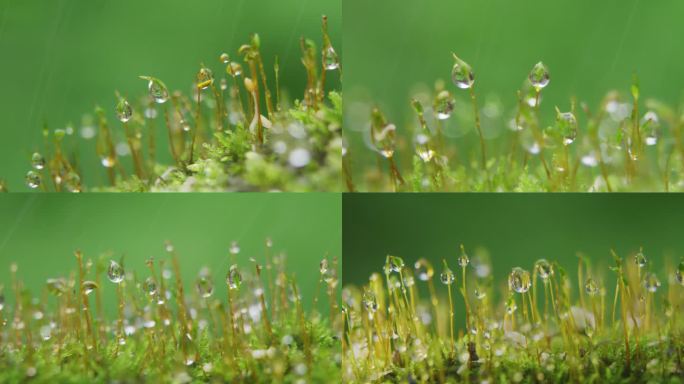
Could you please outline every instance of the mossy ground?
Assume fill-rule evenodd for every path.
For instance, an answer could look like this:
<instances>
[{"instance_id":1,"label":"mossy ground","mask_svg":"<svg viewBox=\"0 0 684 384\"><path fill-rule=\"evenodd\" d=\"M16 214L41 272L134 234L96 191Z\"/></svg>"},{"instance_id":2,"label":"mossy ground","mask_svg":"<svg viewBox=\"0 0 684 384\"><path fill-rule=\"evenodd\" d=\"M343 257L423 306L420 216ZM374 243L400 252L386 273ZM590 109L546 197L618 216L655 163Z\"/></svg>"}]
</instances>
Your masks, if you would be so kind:
<instances>
[{"instance_id":1,"label":"mossy ground","mask_svg":"<svg viewBox=\"0 0 684 384\"><path fill-rule=\"evenodd\" d=\"M208 66L200 65L189 93L170 90L161 80L148 75L142 76L140 97L129 99L116 90L116 102L112 104L117 120L110 121L105 108L97 107L94 114L86 116L87 123L79 133L72 127L54 130L44 127L44 144L32 156L26 178L28 189L62 192L103 191L112 192L179 191L342 191L342 95L332 84L338 84L341 77L341 64L327 32L327 19L324 15L320 47L313 40L301 38L300 45L306 80L303 94L290 101L291 90L280 90L280 79L289 74L280 72L277 56L273 68L265 68L260 51L262 42L256 33L237 52L238 60L225 53L217 57L222 69L216 74ZM81 150L85 140L94 143L97 158L82 157ZM92 169L101 169L101 178L89 181L84 175L93 175ZM148 94L142 92L143 84L147 84ZM0 191L9 187L0 181ZM160 125L165 133L158 138ZM18 186L8 186L13 190L19 190Z\"/></svg>"},{"instance_id":2,"label":"mossy ground","mask_svg":"<svg viewBox=\"0 0 684 384\"><path fill-rule=\"evenodd\" d=\"M67 276L49 279L43 288L23 286L17 265L12 265L12 280L2 293L0 344L0 382L73 383L203 382L264 383L339 383L341 367L341 348L336 330L341 320L337 306L337 261L324 260L320 267L312 264L312 272L321 273L318 287L306 287L307 296L302 294L295 278L286 271L284 254L271 253L267 244L265 263L252 262L253 268L226 267L224 278L213 276L210 270L202 269L193 284L185 284L180 277L181 271L173 245L166 244L167 258L147 261L149 272L145 278L125 271L123 263L103 257L92 260L76 251L76 270ZM103 308L102 291L117 291L119 308ZM230 257L234 261L240 249L234 247Z\"/></svg>"},{"instance_id":3,"label":"mossy ground","mask_svg":"<svg viewBox=\"0 0 684 384\"><path fill-rule=\"evenodd\" d=\"M557 192L684 191L684 105L671 106L640 94L638 81L635 77L627 94L614 91L608 92L599 105L593 106L571 97L566 105L554 106L544 104L544 88L554 86L548 71L542 63L536 65L519 90L515 109L505 110L498 95L480 96L477 91L477 78L468 64L457 58L452 74L453 87L438 79L433 90L424 90L413 95L403 115L414 114L407 124L397 124L387 120L380 109L372 107L372 101L366 102L367 110L361 107L362 103L353 104L346 115L350 117L349 126L370 128L361 131L366 148L356 147L346 151L345 167L348 189L362 191ZM371 151L378 160L373 161L365 154L361 151ZM544 119L550 112L554 112L555 119ZM369 120L363 120L360 116L370 116Z\"/></svg>"},{"instance_id":4,"label":"mossy ground","mask_svg":"<svg viewBox=\"0 0 684 384\"><path fill-rule=\"evenodd\" d=\"M383 274L374 273L364 287L348 286L343 288L343 310L346 322L343 341L344 355L344 381L351 383L385 383L398 382L421 383L562 383L566 382L615 383L680 383L684 381L684 325L682 321L682 309L684 305L684 261L666 270L667 281L662 286L640 251L625 263L617 255L613 274L604 274L592 268L587 258L580 258L578 266L578 288L574 288L565 270L556 263L540 260L529 271L514 267L506 282L493 282L491 264L485 253L477 254L471 259L463 250L452 272L446 259L440 274L425 258L407 266L401 258L388 255ZM465 312L455 314L453 304L456 300L465 302ZM616 286L616 296L609 294L608 287ZM456 319L465 323L465 328L457 328Z\"/></svg>"}]
</instances>

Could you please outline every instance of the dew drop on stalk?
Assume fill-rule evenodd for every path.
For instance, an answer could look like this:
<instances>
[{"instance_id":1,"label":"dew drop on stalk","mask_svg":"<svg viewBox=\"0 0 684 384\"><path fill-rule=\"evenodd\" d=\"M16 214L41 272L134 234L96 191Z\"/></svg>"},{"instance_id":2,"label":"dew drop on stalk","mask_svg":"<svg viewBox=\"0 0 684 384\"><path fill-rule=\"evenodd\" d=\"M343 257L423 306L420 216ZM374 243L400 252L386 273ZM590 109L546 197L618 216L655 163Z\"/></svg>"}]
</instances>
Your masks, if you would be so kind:
<instances>
[{"instance_id":1,"label":"dew drop on stalk","mask_svg":"<svg viewBox=\"0 0 684 384\"><path fill-rule=\"evenodd\" d=\"M324 64L326 70L331 71L339 69L339 59L337 53L331 45L328 45L325 49L323 54L325 59Z\"/></svg>"},{"instance_id":2,"label":"dew drop on stalk","mask_svg":"<svg viewBox=\"0 0 684 384\"><path fill-rule=\"evenodd\" d=\"M394 150L395 142L396 126L393 124L386 124L383 128L378 131L372 132L373 136L374 142L377 147L380 154L384 157L388 159L393 157L395 149Z\"/></svg>"},{"instance_id":3,"label":"dew drop on stalk","mask_svg":"<svg viewBox=\"0 0 684 384\"><path fill-rule=\"evenodd\" d=\"M469 264L470 260L468 256L465 252L463 248L462 249L461 255L458 258L458 263L462 268L467 266Z\"/></svg>"},{"instance_id":4,"label":"dew drop on stalk","mask_svg":"<svg viewBox=\"0 0 684 384\"><path fill-rule=\"evenodd\" d=\"M117 118L123 123L128 122L131 118L133 113L132 108L126 98L120 97L115 109Z\"/></svg>"},{"instance_id":5,"label":"dew drop on stalk","mask_svg":"<svg viewBox=\"0 0 684 384\"><path fill-rule=\"evenodd\" d=\"M575 141L577 134L577 128L578 124L576 118L572 112L562 112L558 111L557 116L557 126L562 139L563 145L567 146L571 144Z\"/></svg>"},{"instance_id":6,"label":"dew drop on stalk","mask_svg":"<svg viewBox=\"0 0 684 384\"><path fill-rule=\"evenodd\" d=\"M586 281L585 286L585 290L587 294L591 296L595 296L599 291L599 287L595 280L593 278L589 277Z\"/></svg>"},{"instance_id":7,"label":"dew drop on stalk","mask_svg":"<svg viewBox=\"0 0 684 384\"><path fill-rule=\"evenodd\" d=\"M230 56L226 53L222 53L219 58L220 61L224 64L228 64L230 61Z\"/></svg>"},{"instance_id":8,"label":"dew drop on stalk","mask_svg":"<svg viewBox=\"0 0 684 384\"><path fill-rule=\"evenodd\" d=\"M429 139L428 135L422 133L418 133L415 138L416 144L416 152L421 159L423 161L427 163L434 157L435 152L428 147Z\"/></svg>"},{"instance_id":9,"label":"dew drop on stalk","mask_svg":"<svg viewBox=\"0 0 684 384\"><path fill-rule=\"evenodd\" d=\"M635 256L634 259L635 263L639 268L643 268L647 263L647 259L645 255L643 253L641 249Z\"/></svg>"},{"instance_id":10,"label":"dew drop on stalk","mask_svg":"<svg viewBox=\"0 0 684 384\"><path fill-rule=\"evenodd\" d=\"M409 287L413 287L411 286L415 285L415 278L410 274L406 274L404 277L403 282L404 286Z\"/></svg>"},{"instance_id":11,"label":"dew drop on stalk","mask_svg":"<svg viewBox=\"0 0 684 384\"><path fill-rule=\"evenodd\" d=\"M550 78L548 70L546 66L540 61L533 67L529 74L528 78L533 87L538 91L544 88L549 84Z\"/></svg>"},{"instance_id":12,"label":"dew drop on stalk","mask_svg":"<svg viewBox=\"0 0 684 384\"><path fill-rule=\"evenodd\" d=\"M141 79L148 81L148 91L150 96L156 103L161 104L165 103L169 98L169 94L168 89L164 83L160 80L153 77L145 76L140 76Z\"/></svg>"},{"instance_id":13,"label":"dew drop on stalk","mask_svg":"<svg viewBox=\"0 0 684 384\"><path fill-rule=\"evenodd\" d=\"M368 312L372 314L376 312L378 309L378 305L375 294L373 292L369 291L365 291L363 295L362 301L364 305Z\"/></svg>"},{"instance_id":14,"label":"dew drop on stalk","mask_svg":"<svg viewBox=\"0 0 684 384\"><path fill-rule=\"evenodd\" d=\"M506 303L506 310L509 315L512 315L517 309L517 305L516 303L513 295L511 295L508 299Z\"/></svg>"},{"instance_id":15,"label":"dew drop on stalk","mask_svg":"<svg viewBox=\"0 0 684 384\"><path fill-rule=\"evenodd\" d=\"M212 296L214 288L212 282L208 276L200 276L196 283L196 288L199 295L204 298L208 298Z\"/></svg>"},{"instance_id":16,"label":"dew drop on stalk","mask_svg":"<svg viewBox=\"0 0 684 384\"><path fill-rule=\"evenodd\" d=\"M482 300L486 297L486 293L482 288L478 287L476 287L474 292L475 296L478 300Z\"/></svg>"},{"instance_id":17,"label":"dew drop on stalk","mask_svg":"<svg viewBox=\"0 0 684 384\"><path fill-rule=\"evenodd\" d=\"M143 284L143 289L146 294L150 296L154 296L157 292L157 290L158 290L156 281L153 277L149 276L151 277L147 277Z\"/></svg>"},{"instance_id":18,"label":"dew drop on stalk","mask_svg":"<svg viewBox=\"0 0 684 384\"><path fill-rule=\"evenodd\" d=\"M419 280L424 281L431 280L434 274L434 271L431 264L425 259L422 258L416 261L414 265L415 273Z\"/></svg>"},{"instance_id":19,"label":"dew drop on stalk","mask_svg":"<svg viewBox=\"0 0 684 384\"><path fill-rule=\"evenodd\" d=\"M471 67L465 62L459 58L454 54L453 57L455 62L452 68L451 77L453 82L455 86L461 89L468 89L472 87L474 83L474 74Z\"/></svg>"},{"instance_id":20,"label":"dew drop on stalk","mask_svg":"<svg viewBox=\"0 0 684 384\"><path fill-rule=\"evenodd\" d=\"M454 109L454 100L452 96L448 91L444 90L439 93L436 97L434 103L434 107L435 115L438 120L445 120L449 118L452 114Z\"/></svg>"},{"instance_id":21,"label":"dew drop on stalk","mask_svg":"<svg viewBox=\"0 0 684 384\"><path fill-rule=\"evenodd\" d=\"M659 119L656 113L652 111L648 111L644 116L642 123L642 129L644 133L644 141L646 145L651 146L656 145L658 141L660 125Z\"/></svg>"},{"instance_id":22,"label":"dew drop on stalk","mask_svg":"<svg viewBox=\"0 0 684 384\"><path fill-rule=\"evenodd\" d=\"M226 278L226 282L230 290L235 290L239 288L242 282L242 277L240 273L239 272L237 265L231 265L229 269L229 271Z\"/></svg>"},{"instance_id":23,"label":"dew drop on stalk","mask_svg":"<svg viewBox=\"0 0 684 384\"><path fill-rule=\"evenodd\" d=\"M661 285L660 281L654 273L649 273L645 278L643 283L648 292L653 293L655 293L657 290Z\"/></svg>"},{"instance_id":24,"label":"dew drop on stalk","mask_svg":"<svg viewBox=\"0 0 684 384\"><path fill-rule=\"evenodd\" d=\"M227 66L226 70L227 74L233 77L238 77L242 75L243 71L242 67L239 63L233 62L232 62Z\"/></svg>"},{"instance_id":25,"label":"dew drop on stalk","mask_svg":"<svg viewBox=\"0 0 684 384\"><path fill-rule=\"evenodd\" d=\"M121 283L124 279L125 273L123 268L120 264L113 260L110 260L110 264L107 271L107 275L109 280L113 283L117 284Z\"/></svg>"},{"instance_id":26,"label":"dew drop on stalk","mask_svg":"<svg viewBox=\"0 0 684 384\"><path fill-rule=\"evenodd\" d=\"M96 282L87 280L89 281L83 281L82 285L82 289L85 294L88 295L98 288L98 286Z\"/></svg>"},{"instance_id":27,"label":"dew drop on stalk","mask_svg":"<svg viewBox=\"0 0 684 384\"><path fill-rule=\"evenodd\" d=\"M553 269L551 264L545 259L539 259L535 264L535 266L540 277L545 281L553 274Z\"/></svg>"},{"instance_id":28,"label":"dew drop on stalk","mask_svg":"<svg viewBox=\"0 0 684 384\"><path fill-rule=\"evenodd\" d=\"M45 165L46 164L45 159L40 153L36 152L32 155L31 163L32 167L37 170L41 170L44 169Z\"/></svg>"},{"instance_id":29,"label":"dew drop on stalk","mask_svg":"<svg viewBox=\"0 0 684 384\"><path fill-rule=\"evenodd\" d=\"M30 170L26 175L25 179L26 181L27 186L32 189L36 189L37 188L41 185L42 179L39 173L33 170Z\"/></svg>"},{"instance_id":30,"label":"dew drop on stalk","mask_svg":"<svg viewBox=\"0 0 684 384\"><path fill-rule=\"evenodd\" d=\"M392 272L397 273L398 273L402 270L405 264L402 258L395 256L390 256L388 255L387 257L385 270L387 274Z\"/></svg>"},{"instance_id":31,"label":"dew drop on stalk","mask_svg":"<svg viewBox=\"0 0 684 384\"><path fill-rule=\"evenodd\" d=\"M214 80L212 71L206 67L202 67L197 74L196 80L197 82L197 89L202 90L206 89L212 85Z\"/></svg>"},{"instance_id":32,"label":"dew drop on stalk","mask_svg":"<svg viewBox=\"0 0 684 384\"><path fill-rule=\"evenodd\" d=\"M52 294L56 296L60 296L67 291L66 282L63 278L50 278L48 279L47 280L47 285L48 291Z\"/></svg>"},{"instance_id":33,"label":"dew drop on stalk","mask_svg":"<svg viewBox=\"0 0 684 384\"><path fill-rule=\"evenodd\" d=\"M514 267L509 276L508 281L509 289L518 293L524 293L528 291L531 285L530 276L529 272L519 267Z\"/></svg>"},{"instance_id":34,"label":"dew drop on stalk","mask_svg":"<svg viewBox=\"0 0 684 384\"><path fill-rule=\"evenodd\" d=\"M452 270L445 266L445 268L440 275L440 280L443 284L448 285L452 285L455 281L455 276Z\"/></svg>"}]
</instances>

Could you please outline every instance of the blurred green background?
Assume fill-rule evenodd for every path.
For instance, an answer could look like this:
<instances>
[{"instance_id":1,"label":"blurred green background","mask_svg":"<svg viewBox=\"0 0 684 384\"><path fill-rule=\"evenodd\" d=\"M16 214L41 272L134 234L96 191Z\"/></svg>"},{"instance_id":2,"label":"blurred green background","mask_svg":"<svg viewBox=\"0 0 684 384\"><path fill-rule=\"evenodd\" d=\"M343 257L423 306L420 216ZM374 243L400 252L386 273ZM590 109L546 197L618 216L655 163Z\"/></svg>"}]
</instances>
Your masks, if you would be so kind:
<instances>
[{"instance_id":1,"label":"blurred green background","mask_svg":"<svg viewBox=\"0 0 684 384\"><path fill-rule=\"evenodd\" d=\"M684 256L684 245L681 226L684 209L684 197L680 194L481 194L343 194L343 230L344 284L365 284L373 271L381 273L387 254L403 257L410 268L420 256L429 259L435 267L436 279L441 271L441 258L447 259L452 270L458 271L459 244L463 243L471 258L481 246L488 250L492 261L495 286L505 281L512 268L517 266L531 271L535 261L541 258L559 262L571 276L575 298L577 294L577 252L582 252L607 280L608 298L613 290L615 275L606 269L614 262L608 251L612 248L629 263L633 262L632 256L642 246L665 290L668 278L663 271L666 260L677 261ZM445 294L443 287L437 287Z\"/></svg>"},{"instance_id":2,"label":"blurred green background","mask_svg":"<svg viewBox=\"0 0 684 384\"><path fill-rule=\"evenodd\" d=\"M224 51L237 58L236 50L254 31L261 35L262 53L270 76L275 54L280 58L282 89L297 99L305 88L305 72L300 60L299 37L306 36L321 44L321 15L329 15L329 29L334 45L341 54L341 0L212 0L192 1L178 0L152 1L120 0L116 1L96 0L87 1L67 0L1 0L0 5L0 115L4 116L0 129L0 178L6 178L11 190L28 190L23 179L30 166L30 154L42 146L41 132L44 122L54 129L73 123L77 135L83 114L91 113L96 105L104 106L112 120L115 102L114 91L118 90L133 99L146 94L146 84L137 76L152 75L161 79L173 90L189 91L200 63L204 63L218 75L224 73L218 57ZM90 185L106 181L104 171L96 163L93 141L81 145L82 161L91 163L85 169L86 183ZM158 142L166 136L158 123ZM331 86L340 86L336 76L331 76ZM120 132L118 124L113 124L114 130ZM165 146L157 151L166 154Z\"/></svg>"},{"instance_id":3,"label":"blurred green background","mask_svg":"<svg viewBox=\"0 0 684 384\"><path fill-rule=\"evenodd\" d=\"M274 252L286 251L289 272L296 274L307 308L311 306L318 279L319 262L327 253L331 257L341 255L341 196L336 194L164 194L146 195L132 194L44 195L23 193L0 195L0 283L4 283L6 291L10 286L10 263L17 262L19 275L34 294L39 294L47 278L66 275L77 268L74 250L81 249L86 257L95 259L102 253L112 251L117 258L124 254L126 270L135 270L140 277L148 274L144 261L151 256L158 260L169 258L163 248L165 240L171 240L178 252L185 285L189 288L203 266L211 268L217 294L226 293L225 277L229 264L229 247L234 239L241 247L238 264L245 268L254 268L248 260L251 256L263 263L265 238L272 237ZM114 285L105 280L103 291L105 299L111 304L116 298ZM322 300L322 309L327 308L327 301ZM111 312L116 313L115 306L109 305Z\"/></svg>"},{"instance_id":4,"label":"blurred green background","mask_svg":"<svg viewBox=\"0 0 684 384\"><path fill-rule=\"evenodd\" d=\"M368 127L367 109L354 103L377 105L384 109L390 121L397 123L398 132L406 134L407 124L416 125L416 120L409 106L410 99L419 83L431 88L437 79L443 79L449 89L458 96L467 97L467 92L455 88L451 83L452 51L473 66L476 77L475 85L481 105L488 95L497 94L507 110L515 106L517 90L521 87L533 65L541 60L550 68L551 83L543 92L544 101L541 107L547 118L554 112L554 104L567 111L571 95L587 102L593 109L607 92L614 89L627 92L634 72L639 74L642 97L655 97L669 103L677 103L681 100L684 75L680 64L684 55L680 45L680 36L684 36L684 24L680 21L684 10L684 2L674 0L652 1L626 0L565 0L561 1L527 0L514 2L507 0L465 1L459 0L403 1L400 5L394 0L345 0L343 9L345 69L345 124L352 147L357 149L355 156L364 156L368 165L372 153L364 149L358 131ZM471 112L470 104L466 104L467 114Z\"/></svg>"}]
</instances>

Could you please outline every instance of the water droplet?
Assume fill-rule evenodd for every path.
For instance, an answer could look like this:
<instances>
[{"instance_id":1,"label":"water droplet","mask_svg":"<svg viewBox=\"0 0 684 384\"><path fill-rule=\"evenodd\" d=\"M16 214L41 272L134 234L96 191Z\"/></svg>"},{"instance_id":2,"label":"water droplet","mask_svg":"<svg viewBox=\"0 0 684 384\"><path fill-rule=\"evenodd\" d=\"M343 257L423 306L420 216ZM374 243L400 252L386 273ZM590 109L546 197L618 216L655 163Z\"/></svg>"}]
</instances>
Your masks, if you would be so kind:
<instances>
[{"instance_id":1,"label":"water droplet","mask_svg":"<svg viewBox=\"0 0 684 384\"><path fill-rule=\"evenodd\" d=\"M428 145L430 138L429 136L423 133L419 133L415 136L416 148L416 152L423 162L428 162L434 157L435 153Z\"/></svg>"},{"instance_id":2,"label":"water droplet","mask_svg":"<svg viewBox=\"0 0 684 384\"><path fill-rule=\"evenodd\" d=\"M657 290L661 285L660 281L654 273L649 273L644 279L643 283L645 288L651 293L655 293Z\"/></svg>"},{"instance_id":3,"label":"water droplet","mask_svg":"<svg viewBox=\"0 0 684 384\"><path fill-rule=\"evenodd\" d=\"M33 153L31 161L32 167L37 170L41 170L44 169L46 163L45 159L40 153L36 152L37 153Z\"/></svg>"},{"instance_id":4,"label":"water droplet","mask_svg":"<svg viewBox=\"0 0 684 384\"><path fill-rule=\"evenodd\" d=\"M226 53L222 53L219 58L220 61L224 64L228 64L230 61L230 56Z\"/></svg>"},{"instance_id":5,"label":"water droplet","mask_svg":"<svg viewBox=\"0 0 684 384\"><path fill-rule=\"evenodd\" d=\"M339 69L339 59L337 54L332 46L330 44L325 48L324 53L325 58L324 65L326 70L331 71Z\"/></svg>"},{"instance_id":6,"label":"water droplet","mask_svg":"<svg viewBox=\"0 0 684 384\"><path fill-rule=\"evenodd\" d=\"M452 68L452 74L451 72L452 81L457 88L464 89L468 89L472 87L474 83L474 74L471 67L466 63L454 54L453 55L455 62Z\"/></svg>"},{"instance_id":7,"label":"water droplet","mask_svg":"<svg viewBox=\"0 0 684 384\"><path fill-rule=\"evenodd\" d=\"M290 152L288 157L288 161L291 166L296 168L300 168L305 166L310 163L311 156L308 150L304 148L296 148Z\"/></svg>"},{"instance_id":8,"label":"water droplet","mask_svg":"<svg viewBox=\"0 0 684 384\"><path fill-rule=\"evenodd\" d=\"M232 255L236 255L240 253L240 247L238 242L236 241L232 241L229 249L229 253Z\"/></svg>"},{"instance_id":9,"label":"water droplet","mask_svg":"<svg viewBox=\"0 0 684 384\"><path fill-rule=\"evenodd\" d=\"M65 182L65 186L67 190L73 193L77 193L81 192L81 181L80 177L76 172L72 171L68 172L70 173L67 173Z\"/></svg>"},{"instance_id":10,"label":"water droplet","mask_svg":"<svg viewBox=\"0 0 684 384\"><path fill-rule=\"evenodd\" d=\"M420 147L418 148L417 148L416 152L422 161L427 163L427 162L431 161L435 154L434 150L423 148L425 147Z\"/></svg>"},{"instance_id":11,"label":"water droplet","mask_svg":"<svg viewBox=\"0 0 684 384\"><path fill-rule=\"evenodd\" d=\"M557 127L560 135L561 135L563 144L566 146L571 144L575 141L577 134L577 120L572 112L563 112L557 111Z\"/></svg>"},{"instance_id":12,"label":"water droplet","mask_svg":"<svg viewBox=\"0 0 684 384\"><path fill-rule=\"evenodd\" d=\"M454 100L452 96L448 91L444 90L437 95L434 102L434 109L437 119L441 120L445 120L449 118L453 112L454 108Z\"/></svg>"},{"instance_id":13,"label":"water droplet","mask_svg":"<svg viewBox=\"0 0 684 384\"><path fill-rule=\"evenodd\" d=\"M112 168L115 166L116 162L115 158L111 156L103 156L101 159L101 165L107 168Z\"/></svg>"},{"instance_id":14,"label":"water droplet","mask_svg":"<svg viewBox=\"0 0 684 384\"><path fill-rule=\"evenodd\" d=\"M581 159L582 164L588 167L595 167L598 165L598 161L597 156L593 153L589 153L589 154L582 156Z\"/></svg>"},{"instance_id":15,"label":"water droplet","mask_svg":"<svg viewBox=\"0 0 684 384\"><path fill-rule=\"evenodd\" d=\"M48 279L47 280L47 285L48 291L52 294L56 296L60 296L64 293L66 292L66 281L62 278L50 278Z\"/></svg>"},{"instance_id":16,"label":"water droplet","mask_svg":"<svg viewBox=\"0 0 684 384\"><path fill-rule=\"evenodd\" d=\"M388 274L393 272L396 273L400 273L404 266L405 265L403 259L399 257L395 256L388 255L386 259L385 269L385 273Z\"/></svg>"},{"instance_id":17,"label":"water droplet","mask_svg":"<svg viewBox=\"0 0 684 384\"><path fill-rule=\"evenodd\" d=\"M462 268L467 266L469 264L470 260L463 247L462 245L461 247L461 254L458 258L458 263Z\"/></svg>"},{"instance_id":18,"label":"water droplet","mask_svg":"<svg viewBox=\"0 0 684 384\"><path fill-rule=\"evenodd\" d=\"M113 283L117 284L121 283L124 279L125 274L123 267L113 260L110 260L110 264L107 271L107 275L109 280Z\"/></svg>"},{"instance_id":19,"label":"water droplet","mask_svg":"<svg viewBox=\"0 0 684 384\"><path fill-rule=\"evenodd\" d=\"M156 281L153 277L149 276L151 277L147 277L143 284L143 290L150 296L154 296L157 292L158 289Z\"/></svg>"},{"instance_id":20,"label":"water droplet","mask_svg":"<svg viewBox=\"0 0 684 384\"><path fill-rule=\"evenodd\" d=\"M404 277L403 282L406 287L411 287L411 286L415 285L415 280L413 276L409 274L406 274Z\"/></svg>"},{"instance_id":21,"label":"water droplet","mask_svg":"<svg viewBox=\"0 0 684 384\"><path fill-rule=\"evenodd\" d=\"M486 296L486 292L482 289L478 287L474 290L475 296L478 300L483 300Z\"/></svg>"},{"instance_id":22,"label":"water droplet","mask_svg":"<svg viewBox=\"0 0 684 384\"><path fill-rule=\"evenodd\" d=\"M642 130L644 134L644 140L647 146L651 146L656 145L658 141L660 128L660 124L659 119L656 113L652 111L648 111L644 116L642 123Z\"/></svg>"},{"instance_id":23,"label":"water droplet","mask_svg":"<svg viewBox=\"0 0 684 384\"><path fill-rule=\"evenodd\" d=\"M375 313L378 309L378 305L375 294L373 292L369 291L365 291L363 295L362 301L364 305L368 312L372 313L371 314Z\"/></svg>"},{"instance_id":24,"label":"water droplet","mask_svg":"<svg viewBox=\"0 0 684 384\"><path fill-rule=\"evenodd\" d=\"M374 142L380 154L384 157L389 159L393 157L394 153L395 140L396 126L393 124L386 124L383 128L378 131L373 131L373 136Z\"/></svg>"},{"instance_id":25,"label":"water droplet","mask_svg":"<svg viewBox=\"0 0 684 384\"><path fill-rule=\"evenodd\" d=\"M51 338L51 334L52 328L48 325L44 325L40 327L39 332L42 339L47 341L48 340Z\"/></svg>"},{"instance_id":26,"label":"water droplet","mask_svg":"<svg viewBox=\"0 0 684 384\"><path fill-rule=\"evenodd\" d=\"M156 78L152 77L144 76L140 76L141 79L148 81L148 91L150 96L156 103L161 104L165 103L169 98L169 94L168 89L164 83L160 80Z\"/></svg>"},{"instance_id":27,"label":"water droplet","mask_svg":"<svg viewBox=\"0 0 684 384\"><path fill-rule=\"evenodd\" d=\"M212 296L214 289L213 284L208 276L200 276L196 283L196 288L199 295L204 298L208 298Z\"/></svg>"},{"instance_id":28,"label":"water droplet","mask_svg":"<svg viewBox=\"0 0 684 384\"><path fill-rule=\"evenodd\" d=\"M509 315L513 314L517 309L517 305L516 303L513 295L511 295L508 299L506 303L506 310Z\"/></svg>"},{"instance_id":29,"label":"water droplet","mask_svg":"<svg viewBox=\"0 0 684 384\"><path fill-rule=\"evenodd\" d=\"M28 171L25 178L27 186L32 189L36 189L37 188L41 185L42 179L41 175L37 172L33 170L29 170L31 171Z\"/></svg>"},{"instance_id":30,"label":"water droplet","mask_svg":"<svg viewBox=\"0 0 684 384\"><path fill-rule=\"evenodd\" d=\"M151 108L146 108L144 112L145 118L150 119L154 119L156 118L158 114L157 113L157 109L149 107Z\"/></svg>"},{"instance_id":31,"label":"water droplet","mask_svg":"<svg viewBox=\"0 0 684 384\"><path fill-rule=\"evenodd\" d=\"M227 66L226 70L227 74L233 77L238 77L242 75L243 71L242 67L239 63L233 62L232 62Z\"/></svg>"},{"instance_id":32,"label":"water droplet","mask_svg":"<svg viewBox=\"0 0 684 384\"><path fill-rule=\"evenodd\" d=\"M585 286L585 290L587 294L591 296L595 296L599 291L599 289L598 285L593 278L589 277L586 281Z\"/></svg>"},{"instance_id":33,"label":"water droplet","mask_svg":"<svg viewBox=\"0 0 684 384\"><path fill-rule=\"evenodd\" d=\"M639 268L645 267L647 263L647 259L643 253L641 249L634 257L635 263Z\"/></svg>"},{"instance_id":34,"label":"water droplet","mask_svg":"<svg viewBox=\"0 0 684 384\"><path fill-rule=\"evenodd\" d=\"M206 89L213 84L214 79L211 70L205 67L202 67L197 74L197 87L200 91Z\"/></svg>"},{"instance_id":35,"label":"water droplet","mask_svg":"<svg viewBox=\"0 0 684 384\"><path fill-rule=\"evenodd\" d=\"M239 272L237 265L231 265L226 279L226 282L229 288L229 289L234 290L239 289L240 286L242 282L242 277L240 273Z\"/></svg>"},{"instance_id":36,"label":"water droplet","mask_svg":"<svg viewBox=\"0 0 684 384\"><path fill-rule=\"evenodd\" d=\"M540 61L534 66L530 72L528 77L530 82L534 88L538 91L547 86L550 80L549 72L546 66Z\"/></svg>"},{"instance_id":37,"label":"water droplet","mask_svg":"<svg viewBox=\"0 0 684 384\"><path fill-rule=\"evenodd\" d=\"M124 97L120 97L118 102L116 106L116 114L118 119L123 123L128 122L131 118L133 113L132 108L129 103Z\"/></svg>"},{"instance_id":38,"label":"water droplet","mask_svg":"<svg viewBox=\"0 0 684 384\"><path fill-rule=\"evenodd\" d=\"M519 267L514 267L509 276L508 281L509 289L518 293L524 293L528 291L531 285L530 276L529 272Z\"/></svg>"},{"instance_id":39,"label":"water droplet","mask_svg":"<svg viewBox=\"0 0 684 384\"><path fill-rule=\"evenodd\" d=\"M329 263L327 259L328 258L325 258L321 260L319 267L320 274L323 275L326 273L327 273L329 267Z\"/></svg>"},{"instance_id":40,"label":"water droplet","mask_svg":"<svg viewBox=\"0 0 684 384\"><path fill-rule=\"evenodd\" d=\"M452 270L448 268L445 263L445 268L440 275L440 280L443 284L448 285L452 285L455 281L455 276Z\"/></svg>"},{"instance_id":41,"label":"water droplet","mask_svg":"<svg viewBox=\"0 0 684 384\"><path fill-rule=\"evenodd\" d=\"M89 281L83 281L82 285L81 286L85 294L88 295L98 288L98 286L96 282L87 280Z\"/></svg>"},{"instance_id":42,"label":"water droplet","mask_svg":"<svg viewBox=\"0 0 684 384\"><path fill-rule=\"evenodd\" d=\"M422 258L416 261L414 265L415 273L419 280L423 281L427 281L433 278L434 272L432 265L425 259Z\"/></svg>"},{"instance_id":43,"label":"water droplet","mask_svg":"<svg viewBox=\"0 0 684 384\"><path fill-rule=\"evenodd\" d=\"M553 276L553 269L551 264L545 259L539 259L535 264L535 266L539 275L543 280L547 280L552 274Z\"/></svg>"}]
</instances>

